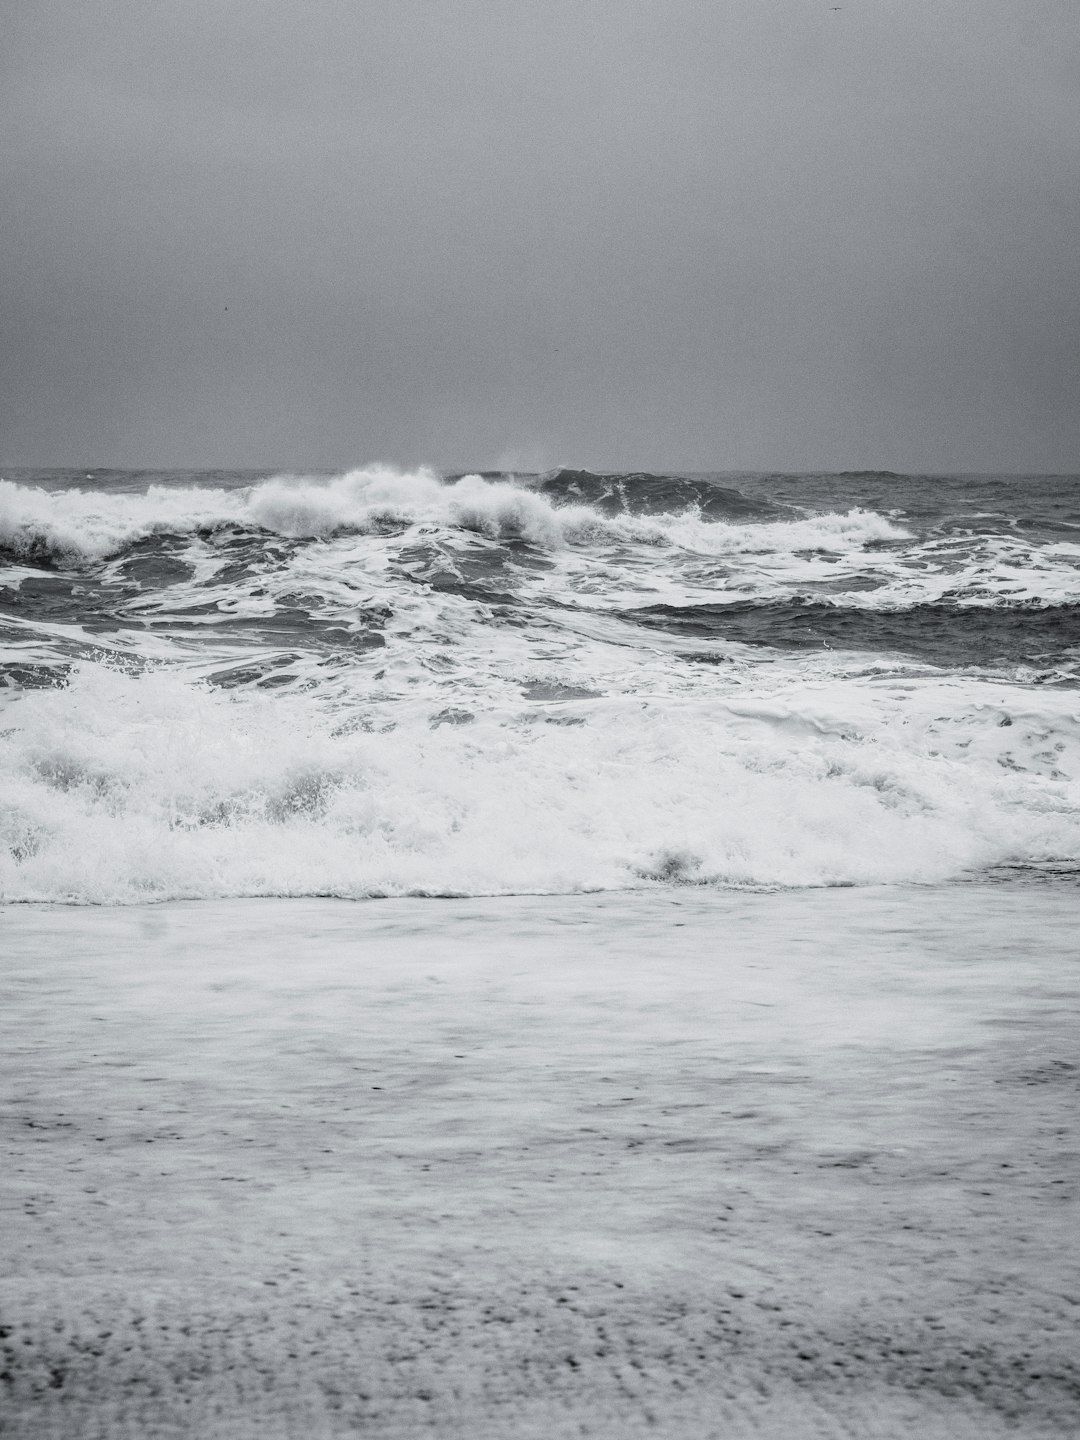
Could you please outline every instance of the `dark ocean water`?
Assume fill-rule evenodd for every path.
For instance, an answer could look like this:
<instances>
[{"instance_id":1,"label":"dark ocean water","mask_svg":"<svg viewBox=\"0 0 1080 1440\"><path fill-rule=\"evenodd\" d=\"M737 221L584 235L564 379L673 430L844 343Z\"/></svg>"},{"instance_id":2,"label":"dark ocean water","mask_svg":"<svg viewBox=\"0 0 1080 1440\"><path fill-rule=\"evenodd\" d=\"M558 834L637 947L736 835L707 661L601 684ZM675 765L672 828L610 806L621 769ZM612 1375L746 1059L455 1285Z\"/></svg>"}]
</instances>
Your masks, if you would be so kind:
<instances>
[{"instance_id":1,"label":"dark ocean water","mask_svg":"<svg viewBox=\"0 0 1080 1440\"><path fill-rule=\"evenodd\" d=\"M559 892L656 884L805 885L951 879L987 871L1070 872L1080 859L1080 485L1078 477L913 477L894 475L440 475L374 467L336 476L279 477L243 472L6 471L0 487L0 892L6 899L131 900L203 895Z\"/></svg>"}]
</instances>

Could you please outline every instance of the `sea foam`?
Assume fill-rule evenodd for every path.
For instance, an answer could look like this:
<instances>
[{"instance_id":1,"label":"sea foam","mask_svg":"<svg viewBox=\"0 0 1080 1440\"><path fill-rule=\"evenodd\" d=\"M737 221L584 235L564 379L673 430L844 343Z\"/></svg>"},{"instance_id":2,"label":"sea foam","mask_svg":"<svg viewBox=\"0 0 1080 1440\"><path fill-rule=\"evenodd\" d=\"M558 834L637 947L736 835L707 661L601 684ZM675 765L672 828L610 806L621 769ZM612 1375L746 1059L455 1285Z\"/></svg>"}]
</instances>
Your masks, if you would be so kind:
<instances>
[{"instance_id":1,"label":"sea foam","mask_svg":"<svg viewBox=\"0 0 1080 1440\"><path fill-rule=\"evenodd\" d=\"M959 679L794 685L766 696L650 700L631 696L580 698L554 708L520 703L440 719L426 703L400 704L397 724L364 728L302 694L228 693L165 670L129 675L100 664L83 664L63 687L27 692L6 710L0 742L0 897L6 901L131 902L182 897L313 894L351 896L566 892L672 883L789 886L940 880L985 867L1011 863L1080 862L1080 722L1075 695Z\"/></svg>"}]
</instances>

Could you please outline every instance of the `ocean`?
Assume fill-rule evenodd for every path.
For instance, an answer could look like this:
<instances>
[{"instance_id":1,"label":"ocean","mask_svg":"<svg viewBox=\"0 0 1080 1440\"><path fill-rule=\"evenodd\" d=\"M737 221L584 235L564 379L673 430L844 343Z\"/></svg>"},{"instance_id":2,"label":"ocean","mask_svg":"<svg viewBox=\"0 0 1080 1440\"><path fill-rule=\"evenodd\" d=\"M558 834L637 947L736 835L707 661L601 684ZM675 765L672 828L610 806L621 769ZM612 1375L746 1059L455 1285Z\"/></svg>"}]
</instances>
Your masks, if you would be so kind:
<instances>
[{"instance_id":1,"label":"ocean","mask_svg":"<svg viewBox=\"0 0 1080 1440\"><path fill-rule=\"evenodd\" d=\"M845 475L441 474L374 467L323 477L222 472L6 471L0 485L0 898L97 904L250 896L468 896L583 892L695 885L725 888L960 882L975 876L1074 876L1080 853L1080 482L1074 477Z\"/></svg>"},{"instance_id":2,"label":"ocean","mask_svg":"<svg viewBox=\"0 0 1080 1440\"><path fill-rule=\"evenodd\" d=\"M560 1440L661 1435L677 1440L1000 1440L1080 1434L1080 1259L1077 883L1080 864L1080 479L1054 477L444 474L369 468L340 475L7 471L0 487L0 1427L12 1440L347 1440Z\"/></svg>"}]
</instances>

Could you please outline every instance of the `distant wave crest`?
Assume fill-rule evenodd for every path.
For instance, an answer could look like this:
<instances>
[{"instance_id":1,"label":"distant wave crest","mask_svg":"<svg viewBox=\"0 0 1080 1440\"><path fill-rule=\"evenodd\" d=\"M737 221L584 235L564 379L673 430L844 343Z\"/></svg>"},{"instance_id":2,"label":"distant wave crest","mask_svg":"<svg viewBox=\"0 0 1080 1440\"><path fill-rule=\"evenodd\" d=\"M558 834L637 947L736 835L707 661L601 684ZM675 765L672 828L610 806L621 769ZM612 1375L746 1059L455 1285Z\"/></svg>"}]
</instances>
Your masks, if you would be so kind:
<instances>
[{"instance_id":1,"label":"distant wave crest","mask_svg":"<svg viewBox=\"0 0 1080 1440\"><path fill-rule=\"evenodd\" d=\"M369 466L326 481L284 475L241 490L151 485L144 493L128 494L70 489L53 493L0 480L0 551L38 563L90 563L103 560L150 536L207 533L232 527L251 532L267 532L294 540L326 540L342 534L385 531L389 527L436 525L472 532L494 539L518 538L545 549L593 543L668 545L713 554L860 545L903 538L909 532L880 515L857 508L841 515L763 519L778 509L745 503L743 519L719 519L717 511L733 517L737 492L718 490L719 498L710 498L704 483L675 482L663 501L674 509L660 510L654 493L651 514L643 514L645 486L620 498L603 477L590 477L589 494L576 500L586 472L568 472L534 483L467 475L446 483L431 470L404 471Z\"/></svg>"}]
</instances>

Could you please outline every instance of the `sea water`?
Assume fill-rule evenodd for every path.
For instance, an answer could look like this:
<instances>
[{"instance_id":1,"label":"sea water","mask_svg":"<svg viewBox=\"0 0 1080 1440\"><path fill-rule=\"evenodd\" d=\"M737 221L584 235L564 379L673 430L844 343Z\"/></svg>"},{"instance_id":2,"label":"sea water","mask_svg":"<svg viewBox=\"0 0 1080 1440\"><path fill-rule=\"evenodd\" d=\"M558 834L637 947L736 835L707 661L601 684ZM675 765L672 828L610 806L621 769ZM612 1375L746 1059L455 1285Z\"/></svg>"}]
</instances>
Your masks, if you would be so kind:
<instances>
[{"instance_id":1,"label":"sea water","mask_svg":"<svg viewBox=\"0 0 1080 1440\"><path fill-rule=\"evenodd\" d=\"M373 467L343 475L9 471L0 484L0 1037L5 1378L9 1424L22 1435L266 1437L581 1435L915 1435L941 1440L1073 1433L1080 1385L1075 1359L1077 895L1080 860L1080 480L1053 477L450 475Z\"/></svg>"},{"instance_id":2,"label":"sea water","mask_svg":"<svg viewBox=\"0 0 1080 1440\"><path fill-rule=\"evenodd\" d=\"M371 467L336 476L268 476L243 473L8 472L0 484L0 890L3 900L122 903L233 896L469 896L674 887L790 887L962 881L976 875L1073 874L1080 859L1080 504L1076 478L593 474L581 471L451 476Z\"/></svg>"}]
</instances>

